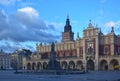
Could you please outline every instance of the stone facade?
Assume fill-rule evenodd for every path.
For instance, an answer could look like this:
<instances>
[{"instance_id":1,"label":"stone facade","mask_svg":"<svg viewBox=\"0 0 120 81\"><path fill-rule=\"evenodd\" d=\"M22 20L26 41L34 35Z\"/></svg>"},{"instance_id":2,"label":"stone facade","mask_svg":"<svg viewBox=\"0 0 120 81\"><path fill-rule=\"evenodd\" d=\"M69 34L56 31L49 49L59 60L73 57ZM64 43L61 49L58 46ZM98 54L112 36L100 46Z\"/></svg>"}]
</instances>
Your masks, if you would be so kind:
<instances>
[{"instance_id":1,"label":"stone facade","mask_svg":"<svg viewBox=\"0 0 120 81\"><path fill-rule=\"evenodd\" d=\"M24 49L17 49L16 51L10 54L10 58L11 66L12 68L18 70L16 69L20 70L23 69L23 57L27 57L28 58L31 54L32 52L30 50Z\"/></svg>"},{"instance_id":2,"label":"stone facade","mask_svg":"<svg viewBox=\"0 0 120 81\"><path fill-rule=\"evenodd\" d=\"M69 17L67 17L66 22L66 24L64 28L64 32L62 32L62 38L61 43L55 43L55 50L57 59L60 63L61 68L68 70L83 70L81 69L88 70L113 70L117 69L118 70L120 68L114 68L114 66L119 65L120 65L120 35L116 35L114 31L114 27L112 27L111 32L105 35L102 32L97 26L95 28L92 24L90 19L90 21L87 28L84 30L83 31L83 37L81 38L79 37L79 33L77 33L77 37L75 41L73 38L74 38L74 34L72 31L72 26L71 28ZM31 55L32 56L28 59L29 58L23 58L24 64L23 62L24 69L29 70L43 70L47 69L46 65L47 66L50 55L50 51L51 47L50 44L46 45L42 45L42 43L38 44L36 44L36 53Z\"/></svg>"},{"instance_id":3,"label":"stone facade","mask_svg":"<svg viewBox=\"0 0 120 81\"><path fill-rule=\"evenodd\" d=\"M10 64L10 55L5 53L1 50L0 53L0 70L4 70L11 69Z\"/></svg>"}]
</instances>

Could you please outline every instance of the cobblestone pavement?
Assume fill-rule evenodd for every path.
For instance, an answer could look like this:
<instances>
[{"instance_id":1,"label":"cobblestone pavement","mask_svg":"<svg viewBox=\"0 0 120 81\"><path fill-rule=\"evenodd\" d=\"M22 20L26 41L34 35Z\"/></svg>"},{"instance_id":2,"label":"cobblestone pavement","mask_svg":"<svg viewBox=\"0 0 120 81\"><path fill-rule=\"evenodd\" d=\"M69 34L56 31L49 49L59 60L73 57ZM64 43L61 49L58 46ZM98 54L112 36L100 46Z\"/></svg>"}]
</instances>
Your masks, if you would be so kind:
<instances>
[{"instance_id":1,"label":"cobblestone pavement","mask_svg":"<svg viewBox=\"0 0 120 81\"><path fill-rule=\"evenodd\" d=\"M81 74L67 75L46 75L48 74L44 75L28 74L14 74L14 71L9 71L5 70L7 71L1 71L0 69L0 81L120 81L120 71L93 71L85 74Z\"/></svg>"}]
</instances>

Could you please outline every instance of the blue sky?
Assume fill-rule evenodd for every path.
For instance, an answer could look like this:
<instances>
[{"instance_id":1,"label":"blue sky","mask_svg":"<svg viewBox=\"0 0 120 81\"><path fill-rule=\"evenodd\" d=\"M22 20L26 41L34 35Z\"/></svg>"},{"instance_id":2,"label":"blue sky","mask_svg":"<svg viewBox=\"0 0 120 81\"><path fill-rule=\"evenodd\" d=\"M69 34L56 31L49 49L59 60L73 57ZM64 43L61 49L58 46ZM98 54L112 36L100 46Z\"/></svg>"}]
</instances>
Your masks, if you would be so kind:
<instances>
[{"instance_id":1,"label":"blue sky","mask_svg":"<svg viewBox=\"0 0 120 81\"><path fill-rule=\"evenodd\" d=\"M75 40L76 38L76 34L78 31L80 35L82 38L83 30L83 29L87 28L90 19L91 19L94 26L98 25L98 27L102 29L103 33L106 34L110 32L111 31L111 27L114 26L115 31L116 35L120 33L120 10L119 6L120 0L114 0L116 1L110 0L0 0L0 49L2 49L7 52L11 52L14 51L19 48L25 48L35 51L35 47L36 43L40 43L41 42L45 43L49 43L53 41L57 41L60 42L61 40L61 33L63 30L65 23L67 15L68 13L72 27L72 29L75 34Z\"/></svg>"}]
</instances>

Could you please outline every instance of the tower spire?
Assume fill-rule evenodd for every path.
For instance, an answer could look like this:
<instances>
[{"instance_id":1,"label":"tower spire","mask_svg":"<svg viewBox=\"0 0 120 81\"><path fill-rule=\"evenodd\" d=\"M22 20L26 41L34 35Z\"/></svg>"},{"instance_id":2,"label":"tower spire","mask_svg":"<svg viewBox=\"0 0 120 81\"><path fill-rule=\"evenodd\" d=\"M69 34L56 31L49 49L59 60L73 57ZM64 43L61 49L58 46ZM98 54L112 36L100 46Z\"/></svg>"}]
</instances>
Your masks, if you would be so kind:
<instances>
[{"instance_id":1,"label":"tower spire","mask_svg":"<svg viewBox=\"0 0 120 81\"><path fill-rule=\"evenodd\" d=\"M72 32L71 25L70 24L69 15L67 14L66 24L64 28L64 32Z\"/></svg>"},{"instance_id":2,"label":"tower spire","mask_svg":"<svg viewBox=\"0 0 120 81\"><path fill-rule=\"evenodd\" d=\"M64 27L64 32L62 32L62 42L70 41L74 41L74 33L72 31L72 26L70 25L70 21L68 13L67 16L66 23Z\"/></svg>"},{"instance_id":3,"label":"tower spire","mask_svg":"<svg viewBox=\"0 0 120 81\"><path fill-rule=\"evenodd\" d=\"M101 26L99 29L99 34L102 35L103 35L102 31L101 30Z\"/></svg>"},{"instance_id":4,"label":"tower spire","mask_svg":"<svg viewBox=\"0 0 120 81\"><path fill-rule=\"evenodd\" d=\"M101 34L102 32L100 27L99 33Z\"/></svg>"},{"instance_id":5,"label":"tower spire","mask_svg":"<svg viewBox=\"0 0 120 81\"><path fill-rule=\"evenodd\" d=\"M69 14L67 14L67 19L69 19Z\"/></svg>"}]
</instances>

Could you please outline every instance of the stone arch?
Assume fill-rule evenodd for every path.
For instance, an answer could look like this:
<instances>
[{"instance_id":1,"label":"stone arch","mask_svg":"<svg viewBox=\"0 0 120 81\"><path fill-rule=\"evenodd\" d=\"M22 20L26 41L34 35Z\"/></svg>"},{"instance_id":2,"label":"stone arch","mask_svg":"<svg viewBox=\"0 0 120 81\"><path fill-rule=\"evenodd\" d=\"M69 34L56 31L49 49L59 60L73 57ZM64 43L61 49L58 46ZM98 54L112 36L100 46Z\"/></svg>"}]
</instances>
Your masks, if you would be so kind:
<instances>
[{"instance_id":1,"label":"stone arch","mask_svg":"<svg viewBox=\"0 0 120 81\"><path fill-rule=\"evenodd\" d=\"M74 61L70 61L69 64L68 69L71 70L75 70L75 65Z\"/></svg>"},{"instance_id":2,"label":"stone arch","mask_svg":"<svg viewBox=\"0 0 120 81\"><path fill-rule=\"evenodd\" d=\"M99 64L99 69L102 70L108 70L108 64L106 60L101 60Z\"/></svg>"},{"instance_id":3,"label":"stone arch","mask_svg":"<svg viewBox=\"0 0 120 81\"><path fill-rule=\"evenodd\" d=\"M89 60L89 57L87 55L86 59Z\"/></svg>"},{"instance_id":4,"label":"stone arch","mask_svg":"<svg viewBox=\"0 0 120 81\"><path fill-rule=\"evenodd\" d=\"M31 70L31 63L27 63L27 70Z\"/></svg>"},{"instance_id":5,"label":"stone arch","mask_svg":"<svg viewBox=\"0 0 120 81\"><path fill-rule=\"evenodd\" d=\"M94 70L95 68L94 61L90 59L88 60L87 61L87 70Z\"/></svg>"},{"instance_id":6,"label":"stone arch","mask_svg":"<svg viewBox=\"0 0 120 81\"><path fill-rule=\"evenodd\" d=\"M77 61L76 65L77 65L76 69L78 70L82 70L83 68L83 62L79 60L80 61Z\"/></svg>"},{"instance_id":7,"label":"stone arch","mask_svg":"<svg viewBox=\"0 0 120 81\"><path fill-rule=\"evenodd\" d=\"M36 63L34 61L32 64L32 70L36 70Z\"/></svg>"},{"instance_id":8,"label":"stone arch","mask_svg":"<svg viewBox=\"0 0 120 81\"><path fill-rule=\"evenodd\" d=\"M114 67L117 65L119 65L119 63L116 59L112 59L110 62L110 69L113 70L117 70L119 69Z\"/></svg>"},{"instance_id":9,"label":"stone arch","mask_svg":"<svg viewBox=\"0 0 120 81\"><path fill-rule=\"evenodd\" d=\"M89 59L94 60L94 57L92 56L90 56Z\"/></svg>"},{"instance_id":10,"label":"stone arch","mask_svg":"<svg viewBox=\"0 0 120 81\"><path fill-rule=\"evenodd\" d=\"M67 63L68 62L64 61L62 62L61 63L62 69L66 70L67 68Z\"/></svg>"},{"instance_id":11,"label":"stone arch","mask_svg":"<svg viewBox=\"0 0 120 81\"><path fill-rule=\"evenodd\" d=\"M42 65L39 61L37 64L37 70L42 70Z\"/></svg>"},{"instance_id":12,"label":"stone arch","mask_svg":"<svg viewBox=\"0 0 120 81\"><path fill-rule=\"evenodd\" d=\"M43 69L46 70L47 68L47 62L43 62Z\"/></svg>"},{"instance_id":13,"label":"stone arch","mask_svg":"<svg viewBox=\"0 0 120 81\"><path fill-rule=\"evenodd\" d=\"M3 70L3 66L1 66L0 69Z\"/></svg>"}]
</instances>

